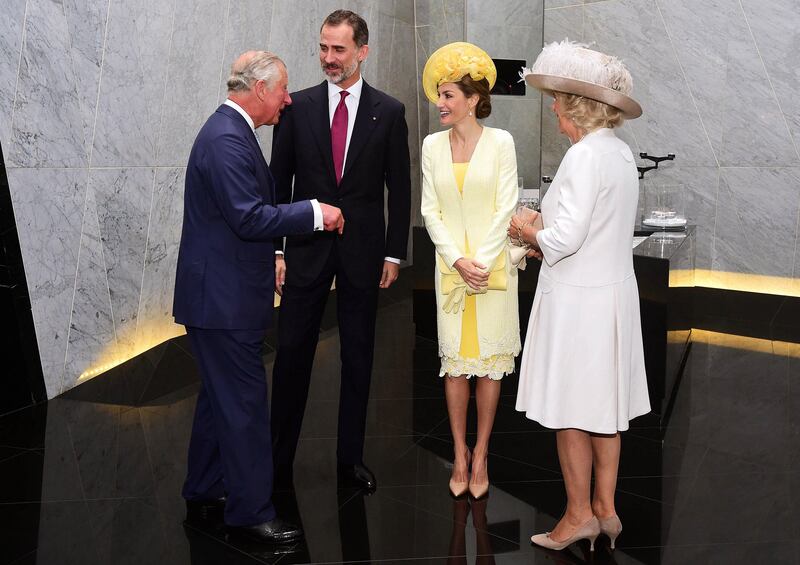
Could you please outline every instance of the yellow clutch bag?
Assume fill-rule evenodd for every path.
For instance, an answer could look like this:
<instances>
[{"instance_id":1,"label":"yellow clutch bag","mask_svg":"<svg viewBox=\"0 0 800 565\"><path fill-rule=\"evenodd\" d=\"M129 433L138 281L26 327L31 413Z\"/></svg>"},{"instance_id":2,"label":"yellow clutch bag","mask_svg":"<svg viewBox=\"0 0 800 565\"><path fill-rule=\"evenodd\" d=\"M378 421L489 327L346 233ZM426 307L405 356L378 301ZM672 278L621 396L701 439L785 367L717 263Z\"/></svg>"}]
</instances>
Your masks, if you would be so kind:
<instances>
[{"instance_id":1,"label":"yellow clutch bag","mask_svg":"<svg viewBox=\"0 0 800 565\"><path fill-rule=\"evenodd\" d=\"M441 292L446 295L450 293L455 287L466 285L457 270L448 268L442 257L437 254L437 263L441 276ZM489 274L487 290L507 290L507 276L505 268L506 264L506 249L504 248ZM468 288L470 294L475 292Z\"/></svg>"}]
</instances>

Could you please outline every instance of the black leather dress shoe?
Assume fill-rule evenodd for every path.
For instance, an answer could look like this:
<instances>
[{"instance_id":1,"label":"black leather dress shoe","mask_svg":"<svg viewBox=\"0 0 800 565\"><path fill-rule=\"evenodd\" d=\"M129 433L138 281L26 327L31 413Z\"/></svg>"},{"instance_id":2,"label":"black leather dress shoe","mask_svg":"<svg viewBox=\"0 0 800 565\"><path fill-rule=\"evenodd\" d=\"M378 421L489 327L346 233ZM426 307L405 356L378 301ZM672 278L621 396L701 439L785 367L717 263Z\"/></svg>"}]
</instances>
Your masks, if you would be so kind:
<instances>
[{"instance_id":1,"label":"black leather dress shoe","mask_svg":"<svg viewBox=\"0 0 800 565\"><path fill-rule=\"evenodd\" d=\"M377 486L377 482L375 476L365 465L361 464L346 465L338 464L338 482L340 486L363 489L372 492L376 490Z\"/></svg>"},{"instance_id":2,"label":"black leather dress shoe","mask_svg":"<svg viewBox=\"0 0 800 565\"><path fill-rule=\"evenodd\" d=\"M276 544L296 542L303 538L303 533L302 528L277 517L270 521L260 524L249 526L226 526L228 533L233 536L242 537L255 541L268 544Z\"/></svg>"},{"instance_id":3,"label":"black leather dress shoe","mask_svg":"<svg viewBox=\"0 0 800 565\"><path fill-rule=\"evenodd\" d=\"M192 523L205 522L221 522L223 518L226 501L226 496L214 499L194 500L186 500L186 521Z\"/></svg>"}]
</instances>

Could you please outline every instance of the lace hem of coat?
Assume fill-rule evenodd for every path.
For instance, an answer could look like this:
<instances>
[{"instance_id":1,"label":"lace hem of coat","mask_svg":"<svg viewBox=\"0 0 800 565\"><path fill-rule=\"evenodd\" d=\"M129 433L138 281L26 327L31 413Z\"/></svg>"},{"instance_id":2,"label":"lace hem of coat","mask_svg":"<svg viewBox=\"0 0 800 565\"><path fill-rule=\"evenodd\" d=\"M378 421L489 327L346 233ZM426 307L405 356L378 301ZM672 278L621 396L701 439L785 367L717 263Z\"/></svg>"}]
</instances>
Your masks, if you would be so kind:
<instances>
[{"instance_id":1,"label":"lace hem of coat","mask_svg":"<svg viewBox=\"0 0 800 565\"><path fill-rule=\"evenodd\" d=\"M521 344L519 331L511 336L506 336L501 339L494 341L489 341L479 334L479 351L487 355L482 359L489 359L495 357L509 356L513 359L521 352ZM460 360L460 343L450 343L440 332L438 350L439 356L443 361L445 358L457 360Z\"/></svg>"},{"instance_id":2,"label":"lace hem of coat","mask_svg":"<svg viewBox=\"0 0 800 565\"><path fill-rule=\"evenodd\" d=\"M465 375L467 379L474 376L481 377L486 376L492 380L500 380L506 375L514 372L514 356L509 354L501 354L478 359L474 358L466 359L443 356L439 376L441 377L447 374L456 376Z\"/></svg>"}]
</instances>

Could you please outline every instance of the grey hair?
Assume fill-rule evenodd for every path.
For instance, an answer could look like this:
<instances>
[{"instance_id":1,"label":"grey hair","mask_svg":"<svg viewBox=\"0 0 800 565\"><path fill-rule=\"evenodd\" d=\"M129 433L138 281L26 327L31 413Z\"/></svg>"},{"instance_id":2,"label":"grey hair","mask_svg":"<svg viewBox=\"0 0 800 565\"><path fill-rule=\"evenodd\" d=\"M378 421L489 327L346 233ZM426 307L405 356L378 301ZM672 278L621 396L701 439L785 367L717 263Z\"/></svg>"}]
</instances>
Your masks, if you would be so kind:
<instances>
[{"instance_id":1,"label":"grey hair","mask_svg":"<svg viewBox=\"0 0 800 565\"><path fill-rule=\"evenodd\" d=\"M281 68L285 68L283 61L275 54L265 51L255 51L253 56L248 59L242 65L238 60L232 64L230 76L227 81L228 92L244 92L250 90L256 81L262 80L270 89L279 77Z\"/></svg>"}]
</instances>

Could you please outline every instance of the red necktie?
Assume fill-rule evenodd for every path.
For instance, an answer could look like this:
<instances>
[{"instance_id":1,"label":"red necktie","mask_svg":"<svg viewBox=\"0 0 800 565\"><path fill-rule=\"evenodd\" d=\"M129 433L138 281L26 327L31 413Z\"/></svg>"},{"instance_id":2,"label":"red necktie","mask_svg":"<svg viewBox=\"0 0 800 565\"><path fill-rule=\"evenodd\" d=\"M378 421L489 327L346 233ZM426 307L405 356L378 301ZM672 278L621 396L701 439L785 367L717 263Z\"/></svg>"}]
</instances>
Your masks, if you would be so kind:
<instances>
[{"instance_id":1,"label":"red necktie","mask_svg":"<svg viewBox=\"0 0 800 565\"><path fill-rule=\"evenodd\" d=\"M347 137L348 121L348 111L345 102L345 98L349 93L344 90L340 92L341 98L335 110L331 126L331 139L332 153L337 185L339 184L342 178Z\"/></svg>"}]
</instances>

